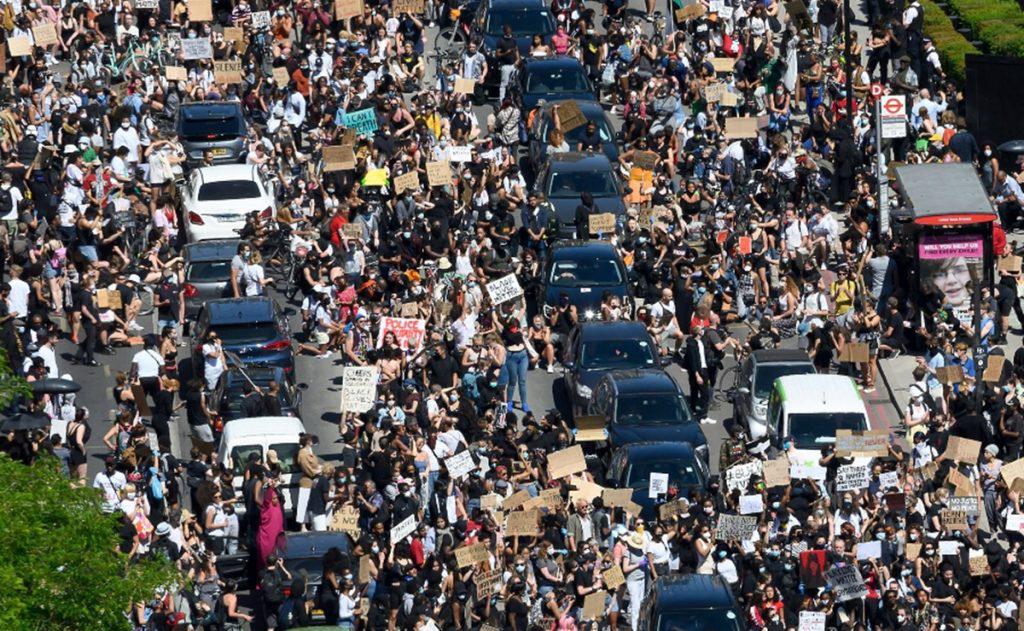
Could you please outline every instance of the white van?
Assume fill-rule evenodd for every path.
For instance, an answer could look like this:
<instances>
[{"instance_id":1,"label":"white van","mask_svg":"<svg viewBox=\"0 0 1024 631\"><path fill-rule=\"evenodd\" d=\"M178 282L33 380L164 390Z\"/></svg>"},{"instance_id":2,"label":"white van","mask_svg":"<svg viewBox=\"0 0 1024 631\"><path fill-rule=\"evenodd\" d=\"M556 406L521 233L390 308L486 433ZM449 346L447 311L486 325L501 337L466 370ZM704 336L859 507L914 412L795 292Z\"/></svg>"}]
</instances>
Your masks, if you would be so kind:
<instances>
[{"instance_id":1,"label":"white van","mask_svg":"<svg viewBox=\"0 0 1024 631\"><path fill-rule=\"evenodd\" d=\"M281 493L286 514L292 513L297 504L298 484L302 474L296 459L299 448L299 435L306 432L302 422L299 418L284 416L270 416L239 419L230 421L225 425L220 442L219 459L234 472L233 485L236 491L241 491L243 476L250 454L258 453L266 464L268 448L274 450L279 458L283 475ZM235 506L237 514L244 514L245 506L240 503Z\"/></svg>"},{"instance_id":2,"label":"white van","mask_svg":"<svg viewBox=\"0 0 1024 631\"><path fill-rule=\"evenodd\" d=\"M769 398L767 416L768 429L774 444L780 445L785 437L792 437L796 453L790 452L791 464L799 469L790 473L795 476L824 479L824 469L818 466L822 446L834 443L837 430L863 431L871 429L869 417L862 396L853 379L844 375L786 375L775 380ZM871 460L858 458L854 461L859 464Z\"/></svg>"}]
</instances>

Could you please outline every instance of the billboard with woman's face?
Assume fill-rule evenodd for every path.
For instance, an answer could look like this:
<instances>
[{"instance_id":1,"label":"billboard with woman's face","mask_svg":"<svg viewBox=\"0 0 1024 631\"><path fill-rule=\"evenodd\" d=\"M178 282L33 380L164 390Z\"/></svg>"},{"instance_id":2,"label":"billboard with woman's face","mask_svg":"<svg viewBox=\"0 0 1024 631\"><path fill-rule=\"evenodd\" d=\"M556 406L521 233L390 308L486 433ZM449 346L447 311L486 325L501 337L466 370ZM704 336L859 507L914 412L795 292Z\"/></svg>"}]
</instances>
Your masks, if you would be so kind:
<instances>
[{"instance_id":1,"label":"billboard with woman's face","mask_svg":"<svg viewBox=\"0 0 1024 631\"><path fill-rule=\"evenodd\" d=\"M973 317L973 294L984 280L983 266L984 256L984 246L983 237L979 235L959 234L955 235L921 235L918 252L922 290L927 293L936 292L943 296L944 304L950 306L960 323L971 324Z\"/></svg>"}]
</instances>

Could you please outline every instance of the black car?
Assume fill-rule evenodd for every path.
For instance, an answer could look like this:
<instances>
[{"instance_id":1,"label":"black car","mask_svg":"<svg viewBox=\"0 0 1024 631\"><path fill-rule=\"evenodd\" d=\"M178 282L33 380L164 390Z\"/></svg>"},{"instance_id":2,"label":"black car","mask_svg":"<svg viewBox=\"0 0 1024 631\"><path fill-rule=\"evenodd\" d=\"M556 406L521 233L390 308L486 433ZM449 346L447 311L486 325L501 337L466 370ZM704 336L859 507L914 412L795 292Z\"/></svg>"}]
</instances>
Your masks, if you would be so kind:
<instances>
[{"instance_id":1,"label":"black car","mask_svg":"<svg viewBox=\"0 0 1024 631\"><path fill-rule=\"evenodd\" d=\"M250 381L257 387L266 392L271 380L279 383L278 403L281 408L281 415L300 417L301 393L294 385L283 368L274 366L262 366L250 364L244 367L244 375L240 367L232 366L222 375L219 387L211 396L211 407L216 410L224 422L243 418L241 405L244 394L244 385Z\"/></svg>"},{"instance_id":2,"label":"black car","mask_svg":"<svg viewBox=\"0 0 1024 631\"><path fill-rule=\"evenodd\" d=\"M648 441L672 441L689 443L704 462L708 462L708 447L706 438L698 422L694 420L682 389L668 373L661 369L644 368L632 370L610 371L604 374L593 389L593 393L588 414L602 416L608 436L609 447L613 450L625 444Z\"/></svg>"},{"instance_id":3,"label":"black car","mask_svg":"<svg viewBox=\"0 0 1024 631\"><path fill-rule=\"evenodd\" d=\"M194 369L197 375L202 374L204 362L202 347L211 328L218 334L224 350L237 356L243 364L278 366L290 374L294 367L294 356L288 322L282 310L275 300L268 297L248 297L214 300L206 302L196 320L193 335L194 344L192 357Z\"/></svg>"},{"instance_id":4,"label":"black car","mask_svg":"<svg viewBox=\"0 0 1024 631\"><path fill-rule=\"evenodd\" d=\"M617 488L633 488L633 501L642 506L641 516L646 519L657 519L657 502L666 498L651 498L649 492L651 475L655 473L668 474L668 486L675 486L678 490L676 497L692 498L706 490L710 475L707 464L697 455L690 443L657 441L633 443L618 448L611 457L605 476L605 485Z\"/></svg>"},{"instance_id":5,"label":"black car","mask_svg":"<svg viewBox=\"0 0 1024 631\"><path fill-rule=\"evenodd\" d=\"M185 300L185 317L190 322L195 319L204 303L210 300L231 297L230 272L230 264L237 252L240 241L236 239L216 239L187 244L182 248L185 270L185 283L183 288Z\"/></svg>"},{"instance_id":6,"label":"black car","mask_svg":"<svg viewBox=\"0 0 1024 631\"><path fill-rule=\"evenodd\" d=\"M513 100L521 109L524 116L538 106L540 101L552 102L568 100L585 101L598 101L597 94L581 62L574 57L557 55L546 57L525 57L510 79L509 90Z\"/></svg>"},{"instance_id":7,"label":"black car","mask_svg":"<svg viewBox=\"0 0 1024 631\"><path fill-rule=\"evenodd\" d=\"M742 363L737 374L736 395L733 401L734 406L733 419L744 427L752 439L762 438L767 431L767 405L770 392L776 379L789 375L816 374L816 370L805 352L797 349L765 349L752 352Z\"/></svg>"},{"instance_id":8,"label":"black car","mask_svg":"<svg viewBox=\"0 0 1024 631\"><path fill-rule=\"evenodd\" d=\"M247 128L240 101L201 101L182 104L179 109L175 130L183 146L186 156L186 163L190 166L194 166L202 162L204 151L211 151L215 163L225 163L240 162L246 158L245 140Z\"/></svg>"},{"instance_id":9,"label":"black car","mask_svg":"<svg viewBox=\"0 0 1024 631\"><path fill-rule=\"evenodd\" d=\"M565 345L562 364L565 369L564 383L568 397L571 402L574 416L584 414L589 405L593 389L602 375L609 370L656 368L660 362L656 346L643 323L632 321L603 322L596 321L582 323L571 332Z\"/></svg>"},{"instance_id":10,"label":"black car","mask_svg":"<svg viewBox=\"0 0 1024 631\"><path fill-rule=\"evenodd\" d=\"M609 242L569 240L557 242L551 247L547 254L542 281L544 300L544 309L546 313L558 306L565 296L569 303L575 306L581 319L591 319L599 315L601 302L606 293L618 297L627 313L631 310L627 270L615 248Z\"/></svg>"},{"instance_id":11,"label":"black car","mask_svg":"<svg viewBox=\"0 0 1024 631\"><path fill-rule=\"evenodd\" d=\"M747 627L736 599L725 580L721 576L696 574L672 574L665 576L660 576L648 590L641 606L638 629L642 631L677 631L695 629L713 629L717 631L746 631Z\"/></svg>"},{"instance_id":12,"label":"black car","mask_svg":"<svg viewBox=\"0 0 1024 631\"><path fill-rule=\"evenodd\" d=\"M602 151L612 164L616 164L619 156L619 148L616 141L617 136L609 116L599 102L581 101L576 104L587 121L593 121L602 140ZM529 134L528 155L533 165L539 166L548 160L545 152L548 136L554 125L553 110L558 103L551 103L542 107L535 117ZM576 149L586 130L586 124L565 132L565 140L571 149Z\"/></svg>"},{"instance_id":13,"label":"black car","mask_svg":"<svg viewBox=\"0 0 1024 631\"><path fill-rule=\"evenodd\" d=\"M589 192L599 213L613 213L620 223L625 212L625 206L622 200L623 190L614 164L602 153L589 153L569 152L554 155L538 170L534 185L536 191L545 196L555 209L559 223L559 235L563 237L575 235L575 211L581 202L581 193Z\"/></svg>"},{"instance_id":14,"label":"black car","mask_svg":"<svg viewBox=\"0 0 1024 631\"><path fill-rule=\"evenodd\" d=\"M487 57L490 65L499 40L503 38L503 25L510 24L520 55L524 58L528 57L534 35L539 34L547 44L555 31L556 24L547 4L542 0L482 0L477 7L473 25L474 32L481 45L481 50Z\"/></svg>"}]
</instances>

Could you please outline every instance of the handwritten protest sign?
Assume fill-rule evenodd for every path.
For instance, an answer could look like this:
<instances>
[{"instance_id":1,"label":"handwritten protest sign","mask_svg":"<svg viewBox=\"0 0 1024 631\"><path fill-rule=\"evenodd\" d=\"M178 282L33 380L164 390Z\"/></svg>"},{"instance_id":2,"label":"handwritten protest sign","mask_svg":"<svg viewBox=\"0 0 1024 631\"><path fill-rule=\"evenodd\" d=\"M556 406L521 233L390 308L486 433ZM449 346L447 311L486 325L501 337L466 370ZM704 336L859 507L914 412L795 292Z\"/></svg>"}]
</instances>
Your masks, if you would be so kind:
<instances>
[{"instance_id":1,"label":"handwritten protest sign","mask_svg":"<svg viewBox=\"0 0 1024 631\"><path fill-rule=\"evenodd\" d=\"M884 430L867 430L863 431L837 430L835 447L837 456L844 457L869 457L878 456L883 457L888 454L889 434Z\"/></svg>"},{"instance_id":2,"label":"handwritten protest sign","mask_svg":"<svg viewBox=\"0 0 1024 631\"><path fill-rule=\"evenodd\" d=\"M857 565L835 566L824 573L834 592L836 601L841 602L865 597L868 592Z\"/></svg>"},{"instance_id":3,"label":"handwritten protest sign","mask_svg":"<svg viewBox=\"0 0 1024 631\"><path fill-rule=\"evenodd\" d=\"M458 94L473 94L475 90L476 84L475 80L460 77L456 79L454 86L454 92Z\"/></svg>"},{"instance_id":4,"label":"handwritten protest sign","mask_svg":"<svg viewBox=\"0 0 1024 631\"><path fill-rule=\"evenodd\" d=\"M669 477L667 473L662 473L654 472L650 474L648 489L648 497L652 499L656 498L660 495L667 494Z\"/></svg>"},{"instance_id":5,"label":"handwritten protest sign","mask_svg":"<svg viewBox=\"0 0 1024 631\"><path fill-rule=\"evenodd\" d=\"M732 139L756 138L758 134L758 126L756 118L744 117L730 117L726 119L726 138Z\"/></svg>"},{"instance_id":6,"label":"handwritten protest sign","mask_svg":"<svg viewBox=\"0 0 1024 631\"><path fill-rule=\"evenodd\" d=\"M488 572L483 572L476 575L473 580L476 584L479 594L489 594L493 592L495 588L501 584L503 575L503 571L499 569ZM481 627L481 631L485 631L484 628L490 626L485 624ZM490 628L494 631L499 631L493 627Z\"/></svg>"},{"instance_id":7,"label":"handwritten protest sign","mask_svg":"<svg viewBox=\"0 0 1024 631\"><path fill-rule=\"evenodd\" d=\"M725 73L732 72L735 66L736 60L732 58L724 57L716 58L710 60L713 68L716 73Z\"/></svg>"},{"instance_id":8,"label":"handwritten protest sign","mask_svg":"<svg viewBox=\"0 0 1024 631\"><path fill-rule=\"evenodd\" d=\"M962 530L966 531L968 529L967 516L966 512L959 510L952 510L947 508L940 511L940 519L942 526L948 530Z\"/></svg>"},{"instance_id":9,"label":"handwritten protest sign","mask_svg":"<svg viewBox=\"0 0 1024 631\"><path fill-rule=\"evenodd\" d=\"M362 0L335 0L334 11L336 19L342 20L360 16L364 13L364 6Z\"/></svg>"},{"instance_id":10,"label":"handwritten protest sign","mask_svg":"<svg viewBox=\"0 0 1024 631\"><path fill-rule=\"evenodd\" d=\"M1006 363L1006 357L1001 355L988 355L987 362L982 377L983 381L987 383L1001 383L1002 377Z\"/></svg>"},{"instance_id":11,"label":"handwritten protest sign","mask_svg":"<svg viewBox=\"0 0 1024 631\"><path fill-rule=\"evenodd\" d=\"M726 488L729 490L744 490L752 476L762 474L762 461L756 460L750 462L734 465L725 471L726 482Z\"/></svg>"},{"instance_id":12,"label":"handwritten protest sign","mask_svg":"<svg viewBox=\"0 0 1024 631\"><path fill-rule=\"evenodd\" d=\"M378 376L378 366L346 366L343 371L343 378L341 398L341 412L349 412L364 413L372 408L376 400Z\"/></svg>"},{"instance_id":13,"label":"handwritten protest sign","mask_svg":"<svg viewBox=\"0 0 1024 631\"><path fill-rule=\"evenodd\" d=\"M764 505L762 496L759 494L752 494L740 496L739 508L741 515L759 514L764 511Z\"/></svg>"},{"instance_id":14,"label":"handwritten protest sign","mask_svg":"<svg viewBox=\"0 0 1024 631\"><path fill-rule=\"evenodd\" d=\"M414 171L410 171L394 178L394 186L396 195L406 190L417 190L419 187L419 179L418 174Z\"/></svg>"},{"instance_id":15,"label":"handwritten protest sign","mask_svg":"<svg viewBox=\"0 0 1024 631\"><path fill-rule=\"evenodd\" d=\"M203 38L190 38L181 40L181 48L183 60L192 60L211 59L213 55L212 45L208 36Z\"/></svg>"},{"instance_id":16,"label":"handwritten protest sign","mask_svg":"<svg viewBox=\"0 0 1024 631\"><path fill-rule=\"evenodd\" d=\"M879 481L880 487L884 490L899 487L899 473L894 471L884 472L879 475Z\"/></svg>"},{"instance_id":17,"label":"handwritten protest sign","mask_svg":"<svg viewBox=\"0 0 1024 631\"><path fill-rule=\"evenodd\" d=\"M464 546L455 549L455 554L459 570L480 563L490 560L486 544L481 542L468 546Z\"/></svg>"},{"instance_id":18,"label":"handwritten protest sign","mask_svg":"<svg viewBox=\"0 0 1024 631\"><path fill-rule=\"evenodd\" d=\"M452 183L452 174L449 161L437 161L433 162L428 162L426 166L428 179L429 186L450 186Z\"/></svg>"},{"instance_id":19,"label":"handwritten protest sign","mask_svg":"<svg viewBox=\"0 0 1024 631\"><path fill-rule=\"evenodd\" d=\"M362 533L358 523L359 515L358 509L350 506L345 506L333 511L332 520L328 530L346 532L356 537Z\"/></svg>"},{"instance_id":20,"label":"handwritten protest sign","mask_svg":"<svg viewBox=\"0 0 1024 631\"><path fill-rule=\"evenodd\" d=\"M17 36L7 40L7 43L10 54L13 57L27 56L32 54L32 43L30 38L26 36Z\"/></svg>"},{"instance_id":21,"label":"handwritten protest sign","mask_svg":"<svg viewBox=\"0 0 1024 631\"><path fill-rule=\"evenodd\" d=\"M223 30L223 39L238 44L244 43L244 29L239 27L225 27Z\"/></svg>"},{"instance_id":22,"label":"handwritten protest sign","mask_svg":"<svg viewBox=\"0 0 1024 631\"><path fill-rule=\"evenodd\" d=\"M534 510L528 511L518 511L509 514L506 521L505 533L510 536L532 536L537 533L538 511Z\"/></svg>"},{"instance_id":23,"label":"handwritten protest sign","mask_svg":"<svg viewBox=\"0 0 1024 631\"><path fill-rule=\"evenodd\" d=\"M967 464L973 465L977 463L979 458L982 447L982 443L978 441L957 436L950 436L947 443L946 449L942 457Z\"/></svg>"},{"instance_id":24,"label":"handwritten protest sign","mask_svg":"<svg viewBox=\"0 0 1024 631\"><path fill-rule=\"evenodd\" d=\"M493 305L498 305L515 299L523 295L523 289L519 284L516 274L508 274L508 275L490 282L486 285L488 294Z\"/></svg>"},{"instance_id":25,"label":"handwritten protest sign","mask_svg":"<svg viewBox=\"0 0 1024 631\"><path fill-rule=\"evenodd\" d=\"M345 113L342 120L342 125L347 128L354 129L356 133L369 137L373 135L378 129L378 123L375 109L371 107L356 111Z\"/></svg>"},{"instance_id":26,"label":"handwritten protest sign","mask_svg":"<svg viewBox=\"0 0 1024 631\"><path fill-rule=\"evenodd\" d=\"M410 515L401 522L390 529L390 541L392 544L396 544L402 541L414 532L416 527L417 518L415 514Z\"/></svg>"},{"instance_id":27,"label":"handwritten protest sign","mask_svg":"<svg viewBox=\"0 0 1024 631\"><path fill-rule=\"evenodd\" d=\"M937 368L936 371L936 376L939 382L944 385L955 385L961 383L964 378L964 374L962 366L958 365L951 365Z\"/></svg>"},{"instance_id":28,"label":"handwritten protest sign","mask_svg":"<svg viewBox=\"0 0 1024 631\"><path fill-rule=\"evenodd\" d=\"M707 85L704 89L705 100L709 102L718 102L727 91L727 85L723 82L718 82Z\"/></svg>"},{"instance_id":29,"label":"handwritten protest sign","mask_svg":"<svg viewBox=\"0 0 1024 631\"><path fill-rule=\"evenodd\" d=\"M473 460L472 455L467 449L444 460L445 464L451 477L457 479L461 479L477 468L477 464Z\"/></svg>"},{"instance_id":30,"label":"handwritten protest sign","mask_svg":"<svg viewBox=\"0 0 1024 631\"><path fill-rule=\"evenodd\" d=\"M777 459L767 461L763 463L763 474L766 486L770 488L772 487L787 486L790 482L790 463L787 458L782 457Z\"/></svg>"},{"instance_id":31,"label":"handwritten protest sign","mask_svg":"<svg viewBox=\"0 0 1024 631\"><path fill-rule=\"evenodd\" d=\"M575 438L576 442L602 441L606 439L607 435L605 428L605 422L604 417L597 415L588 415L575 418L576 429Z\"/></svg>"},{"instance_id":32,"label":"handwritten protest sign","mask_svg":"<svg viewBox=\"0 0 1024 631\"><path fill-rule=\"evenodd\" d=\"M214 61L214 67L215 81L219 83L230 84L235 84L240 83L242 79L241 70L241 61Z\"/></svg>"},{"instance_id":33,"label":"handwritten protest sign","mask_svg":"<svg viewBox=\"0 0 1024 631\"><path fill-rule=\"evenodd\" d=\"M980 508L980 498L977 496L955 496L947 498L947 509L955 511L962 511L965 515L972 516L978 516Z\"/></svg>"},{"instance_id":34,"label":"handwritten protest sign","mask_svg":"<svg viewBox=\"0 0 1024 631\"><path fill-rule=\"evenodd\" d=\"M32 27L32 32L36 47L47 47L59 42L55 25L50 22L38 25Z\"/></svg>"},{"instance_id":35,"label":"handwritten protest sign","mask_svg":"<svg viewBox=\"0 0 1024 631\"><path fill-rule=\"evenodd\" d=\"M181 66L167 66L165 69L165 76L168 81L187 81L187 71L185 67Z\"/></svg>"},{"instance_id":36,"label":"handwritten protest sign","mask_svg":"<svg viewBox=\"0 0 1024 631\"><path fill-rule=\"evenodd\" d=\"M136 10L155 10L159 8L159 0L135 0L134 6Z\"/></svg>"},{"instance_id":37,"label":"handwritten protest sign","mask_svg":"<svg viewBox=\"0 0 1024 631\"><path fill-rule=\"evenodd\" d=\"M969 556L968 560L969 568L969 572L971 576L987 576L991 571L987 557L983 553L973 556Z\"/></svg>"},{"instance_id":38,"label":"handwritten protest sign","mask_svg":"<svg viewBox=\"0 0 1024 631\"><path fill-rule=\"evenodd\" d=\"M602 573L603 579L606 589L613 590L626 582L620 565L614 565L608 570Z\"/></svg>"},{"instance_id":39,"label":"handwritten protest sign","mask_svg":"<svg viewBox=\"0 0 1024 631\"><path fill-rule=\"evenodd\" d=\"M464 163L472 161L472 147L465 145L460 146L453 146L449 148L449 158L452 163Z\"/></svg>"},{"instance_id":40,"label":"handwritten protest sign","mask_svg":"<svg viewBox=\"0 0 1024 631\"><path fill-rule=\"evenodd\" d=\"M411 14L422 14L425 10L425 0L393 0L392 5L394 12L398 14L404 13Z\"/></svg>"},{"instance_id":41,"label":"handwritten protest sign","mask_svg":"<svg viewBox=\"0 0 1024 631\"><path fill-rule=\"evenodd\" d=\"M682 514L688 512L689 504L677 499L663 504L659 505L659 519L666 520L670 518L674 515Z\"/></svg>"},{"instance_id":42,"label":"handwritten protest sign","mask_svg":"<svg viewBox=\"0 0 1024 631\"><path fill-rule=\"evenodd\" d=\"M597 620L603 617L604 613L606 596L605 591L598 591L587 595L584 601L582 616L582 620Z\"/></svg>"},{"instance_id":43,"label":"handwritten protest sign","mask_svg":"<svg viewBox=\"0 0 1024 631\"><path fill-rule=\"evenodd\" d=\"M860 465L856 464L839 466L836 475L836 491L850 491L865 488L870 484L870 469L868 464Z\"/></svg>"},{"instance_id":44,"label":"handwritten protest sign","mask_svg":"<svg viewBox=\"0 0 1024 631\"><path fill-rule=\"evenodd\" d=\"M270 27L271 22L270 11L257 11L252 13L250 23L254 30L259 30Z\"/></svg>"},{"instance_id":45,"label":"handwritten protest sign","mask_svg":"<svg viewBox=\"0 0 1024 631\"><path fill-rule=\"evenodd\" d=\"M626 488L604 488L601 494L602 501L606 507L624 507L632 501L633 489L626 486Z\"/></svg>"},{"instance_id":46,"label":"handwritten protest sign","mask_svg":"<svg viewBox=\"0 0 1024 631\"><path fill-rule=\"evenodd\" d=\"M404 350L418 350L422 345L426 331L426 322L422 319L386 317L382 317L380 327L377 344L378 348L382 347L384 338L389 332L394 334L399 345Z\"/></svg>"},{"instance_id":47,"label":"handwritten protest sign","mask_svg":"<svg viewBox=\"0 0 1024 631\"><path fill-rule=\"evenodd\" d=\"M560 103L556 106L559 124L562 132L568 132L586 124L587 120L575 100L569 100Z\"/></svg>"},{"instance_id":48,"label":"handwritten protest sign","mask_svg":"<svg viewBox=\"0 0 1024 631\"><path fill-rule=\"evenodd\" d=\"M506 511L512 511L526 503L531 497L528 491L524 490L520 490L507 498L502 503L502 509Z\"/></svg>"},{"instance_id":49,"label":"handwritten protest sign","mask_svg":"<svg viewBox=\"0 0 1024 631\"><path fill-rule=\"evenodd\" d=\"M615 214L609 213L591 214L588 219L589 225L589 232L592 234L607 234L614 233L616 222Z\"/></svg>"},{"instance_id":50,"label":"handwritten protest sign","mask_svg":"<svg viewBox=\"0 0 1024 631\"><path fill-rule=\"evenodd\" d=\"M755 536L757 528L757 517L753 516L724 514L719 514L716 530L716 535L719 540L726 541L740 541L752 539Z\"/></svg>"},{"instance_id":51,"label":"handwritten protest sign","mask_svg":"<svg viewBox=\"0 0 1024 631\"><path fill-rule=\"evenodd\" d=\"M825 631L826 625L826 613L814 611L800 611L799 616L799 622L798 631Z\"/></svg>"},{"instance_id":52,"label":"handwritten protest sign","mask_svg":"<svg viewBox=\"0 0 1024 631\"><path fill-rule=\"evenodd\" d=\"M323 172L329 172L352 170L356 168L356 160L352 146L328 146L323 148Z\"/></svg>"},{"instance_id":53,"label":"handwritten protest sign","mask_svg":"<svg viewBox=\"0 0 1024 631\"><path fill-rule=\"evenodd\" d=\"M569 447L549 454L548 459L548 466L549 478L554 479L558 479L576 473L582 472L586 470L586 465L584 455L582 449L579 445L573 445Z\"/></svg>"}]
</instances>

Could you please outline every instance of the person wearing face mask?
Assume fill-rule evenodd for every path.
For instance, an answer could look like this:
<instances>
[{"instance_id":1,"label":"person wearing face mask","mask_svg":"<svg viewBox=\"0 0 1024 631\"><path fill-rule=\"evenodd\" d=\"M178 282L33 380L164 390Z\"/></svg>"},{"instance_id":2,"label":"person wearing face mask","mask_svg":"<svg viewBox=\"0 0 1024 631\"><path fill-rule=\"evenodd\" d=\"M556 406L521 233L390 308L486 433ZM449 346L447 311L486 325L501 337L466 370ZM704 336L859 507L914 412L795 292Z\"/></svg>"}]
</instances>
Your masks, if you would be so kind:
<instances>
[{"instance_id":1,"label":"person wearing face mask","mask_svg":"<svg viewBox=\"0 0 1024 631\"><path fill-rule=\"evenodd\" d=\"M140 159L140 155L139 150L141 146L141 139L138 132L132 125L132 122L126 115L120 122L118 129L114 133L112 139L112 147L116 150L125 146L128 150L126 161L133 173L138 166Z\"/></svg>"}]
</instances>

